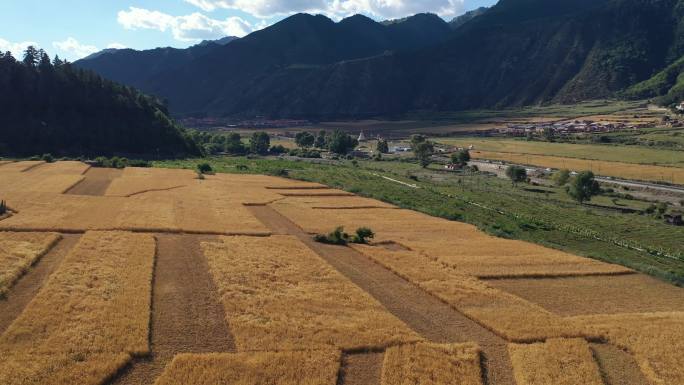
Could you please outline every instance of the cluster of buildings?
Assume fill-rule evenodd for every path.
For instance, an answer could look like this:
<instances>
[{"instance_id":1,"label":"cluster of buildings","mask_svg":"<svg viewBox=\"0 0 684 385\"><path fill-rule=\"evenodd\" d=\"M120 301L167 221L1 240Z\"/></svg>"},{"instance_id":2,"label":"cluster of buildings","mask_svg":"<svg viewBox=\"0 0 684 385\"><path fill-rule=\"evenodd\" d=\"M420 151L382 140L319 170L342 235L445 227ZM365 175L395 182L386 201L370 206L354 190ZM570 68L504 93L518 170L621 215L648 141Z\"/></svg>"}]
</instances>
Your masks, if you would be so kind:
<instances>
[{"instance_id":1,"label":"cluster of buildings","mask_svg":"<svg viewBox=\"0 0 684 385\"><path fill-rule=\"evenodd\" d=\"M556 135L564 135L580 133L606 133L618 131L635 130L648 127L648 124L628 124L623 122L615 123L597 122L589 120L575 120L573 121L537 123L511 124L504 128L497 129L498 133L510 136L542 135L549 131Z\"/></svg>"}]
</instances>

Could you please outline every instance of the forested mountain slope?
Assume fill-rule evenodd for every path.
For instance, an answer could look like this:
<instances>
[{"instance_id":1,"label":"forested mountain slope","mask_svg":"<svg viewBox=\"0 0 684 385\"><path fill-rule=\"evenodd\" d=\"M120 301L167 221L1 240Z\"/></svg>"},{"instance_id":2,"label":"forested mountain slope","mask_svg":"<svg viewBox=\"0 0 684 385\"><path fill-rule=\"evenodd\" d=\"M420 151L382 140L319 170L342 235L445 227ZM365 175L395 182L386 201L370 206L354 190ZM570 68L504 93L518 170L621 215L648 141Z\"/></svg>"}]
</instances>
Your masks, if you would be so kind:
<instances>
[{"instance_id":1,"label":"forested mountain slope","mask_svg":"<svg viewBox=\"0 0 684 385\"><path fill-rule=\"evenodd\" d=\"M144 95L133 89L104 79L92 72L76 68L57 59L53 63L46 54L30 47L23 61L17 61L10 53L0 55L0 156L23 156L47 153L64 155L153 154L168 156L199 153L198 148L189 136L168 117L166 108L156 98Z\"/></svg>"}]
</instances>

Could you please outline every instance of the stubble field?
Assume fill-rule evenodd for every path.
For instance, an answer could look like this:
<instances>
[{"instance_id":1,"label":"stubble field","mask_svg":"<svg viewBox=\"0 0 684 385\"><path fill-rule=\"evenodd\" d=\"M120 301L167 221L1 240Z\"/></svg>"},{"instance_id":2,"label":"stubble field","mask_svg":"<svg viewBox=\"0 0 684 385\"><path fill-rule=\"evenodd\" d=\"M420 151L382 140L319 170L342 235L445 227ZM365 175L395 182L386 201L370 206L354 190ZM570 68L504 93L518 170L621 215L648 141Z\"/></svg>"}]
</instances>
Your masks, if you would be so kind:
<instances>
[{"instance_id":1,"label":"stubble field","mask_svg":"<svg viewBox=\"0 0 684 385\"><path fill-rule=\"evenodd\" d=\"M469 225L428 216L316 184L260 175L210 175L201 181L190 171L129 168L115 173L73 162L20 162L0 164L1 195L13 212L0 222L0 312L12 322L0 327L0 383L11 385L39 384L276 385L400 385L419 384L518 385L650 383L659 385L684 383L682 290L640 275L629 269L526 243L489 236ZM378 236L368 245L341 246L321 245L312 240L313 233L326 233L341 225L350 232L367 225Z\"/></svg>"}]
</instances>

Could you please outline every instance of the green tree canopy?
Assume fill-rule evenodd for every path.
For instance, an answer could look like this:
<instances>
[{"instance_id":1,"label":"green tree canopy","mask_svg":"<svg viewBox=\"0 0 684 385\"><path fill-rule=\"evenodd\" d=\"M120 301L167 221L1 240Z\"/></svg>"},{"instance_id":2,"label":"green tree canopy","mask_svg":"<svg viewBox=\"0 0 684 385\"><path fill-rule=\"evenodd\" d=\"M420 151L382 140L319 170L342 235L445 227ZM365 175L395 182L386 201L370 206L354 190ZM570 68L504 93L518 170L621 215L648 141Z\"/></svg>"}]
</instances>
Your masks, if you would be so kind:
<instances>
[{"instance_id":1,"label":"green tree canopy","mask_svg":"<svg viewBox=\"0 0 684 385\"><path fill-rule=\"evenodd\" d=\"M347 154L356 148L358 141L354 138L347 134L339 130L335 130L332 134L327 140L328 149L332 152L338 154L342 155Z\"/></svg>"},{"instance_id":2,"label":"green tree canopy","mask_svg":"<svg viewBox=\"0 0 684 385\"><path fill-rule=\"evenodd\" d=\"M523 182L527 180L527 172L524 167L515 165L510 165L506 170L506 174L515 186L518 183Z\"/></svg>"},{"instance_id":3,"label":"green tree canopy","mask_svg":"<svg viewBox=\"0 0 684 385\"><path fill-rule=\"evenodd\" d=\"M267 155L269 151L270 147L270 136L265 132L255 132L250 139L250 152L261 155Z\"/></svg>"},{"instance_id":4,"label":"green tree canopy","mask_svg":"<svg viewBox=\"0 0 684 385\"><path fill-rule=\"evenodd\" d=\"M574 199L580 203L590 201L592 197L600 192L600 187L598 182L594 178L593 172L589 171L582 171L576 176L575 176L567 187L567 193Z\"/></svg>"},{"instance_id":5,"label":"green tree canopy","mask_svg":"<svg viewBox=\"0 0 684 385\"><path fill-rule=\"evenodd\" d=\"M300 132L296 134L295 139L295 143L296 143L298 147L305 148L309 148L311 147L315 144L316 138L314 135L308 132Z\"/></svg>"},{"instance_id":6,"label":"green tree canopy","mask_svg":"<svg viewBox=\"0 0 684 385\"><path fill-rule=\"evenodd\" d=\"M377 145L377 151L382 154L386 154L389 153L389 146L387 140L383 139L379 139Z\"/></svg>"}]
</instances>

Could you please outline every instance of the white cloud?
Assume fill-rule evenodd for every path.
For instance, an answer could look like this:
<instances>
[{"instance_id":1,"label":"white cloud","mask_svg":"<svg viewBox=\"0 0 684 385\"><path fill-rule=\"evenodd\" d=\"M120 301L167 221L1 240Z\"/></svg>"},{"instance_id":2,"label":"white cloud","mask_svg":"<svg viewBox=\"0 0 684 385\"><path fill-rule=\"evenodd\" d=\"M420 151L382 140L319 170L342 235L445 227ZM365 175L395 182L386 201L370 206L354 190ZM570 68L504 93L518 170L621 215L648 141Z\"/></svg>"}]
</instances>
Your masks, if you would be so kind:
<instances>
[{"instance_id":1,"label":"white cloud","mask_svg":"<svg viewBox=\"0 0 684 385\"><path fill-rule=\"evenodd\" d=\"M79 59L85 57L98 51L97 47L90 45L81 44L79 41L72 37L65 39L67 40L54 42L52 43L53 47L62 52L66 54L69 59Z\"/></svg>"},{"instance_id":2,"label":"white cloud","mask_svg":"<svg viewBox=\"0 0 684 385\"><path fill-rule=\"evenodd\" d=\"M242 37L259 28L238 17L230 17L224 20L218 20L210 18L200 13L195 13L183 16L173 16L157 11L152 11L131 6L127 11L123 10L118 13L118 21L124 28L133 30L138 29L155 29L163 32L170 30L176 40L190 42L232 36Z\"/></svg>"},{"instance_id":3,"label":"white cloud","mask_svg":"<svg viewBox=\"0 0 684 385\"><path fill-rule=\"evenodd\" d=\"M29 46L33 46L38 47L38 44L36 42L28 41L14 43L1 38L0 39L0 52L6 53L4 52L10 51L14 57L18 59L22 58L25 50Z\"/></svg>"},{"instance_id":4,"label":"white cloud","mask_svg":"<svg viewBox=\"0 0 684 385\"><path fill-rule=\"evenodd\" d=\"M111 43L105 48L110 49L125 49L128 47L124 45L119 43L113 42L115 43Z\"/></svg>"},{"instance_id":5,"label":"white cloud","mask_svg":"<svg viewBox=\"0 0 684 385\"><path fill-rule=\"evenodd\" d=\"M447 18L461 14L464 10L464 0L331 0L185 0L186 2L196 6L205 11L209 12L220 8L239 10L260 18L270 18L276 16L288 15L299 12L322 13L337 19L359 13L383 19L404 17L422 12L431 12Z\"/></svg>"}]
</instances>

